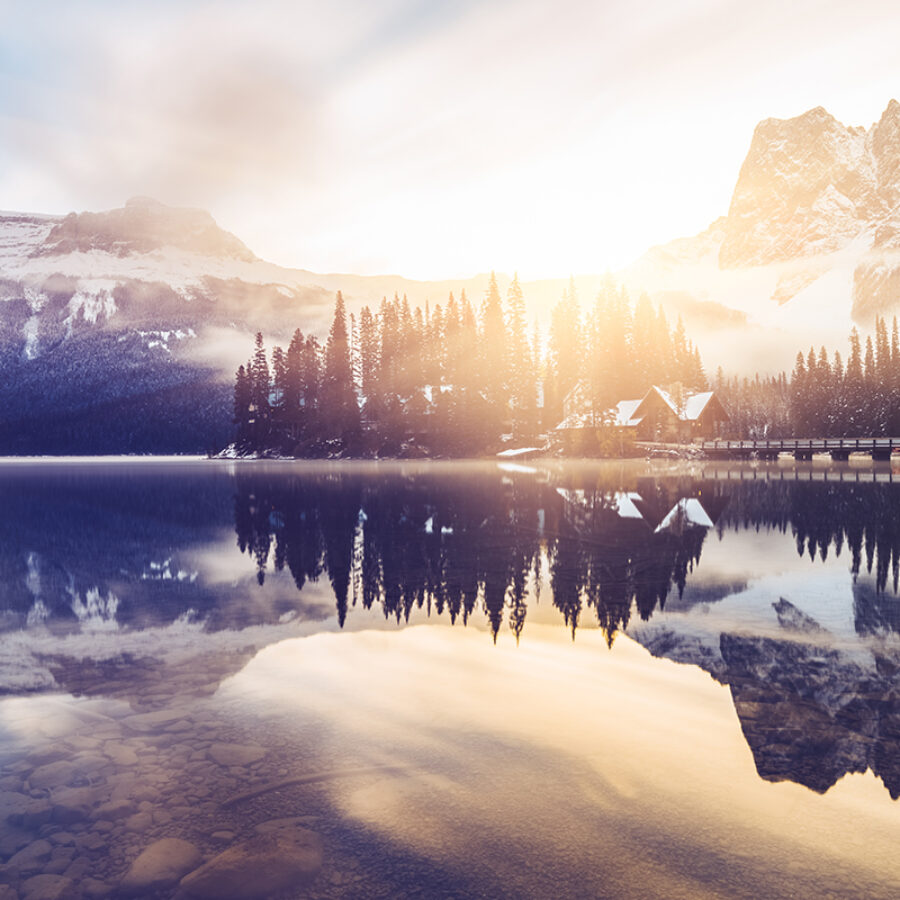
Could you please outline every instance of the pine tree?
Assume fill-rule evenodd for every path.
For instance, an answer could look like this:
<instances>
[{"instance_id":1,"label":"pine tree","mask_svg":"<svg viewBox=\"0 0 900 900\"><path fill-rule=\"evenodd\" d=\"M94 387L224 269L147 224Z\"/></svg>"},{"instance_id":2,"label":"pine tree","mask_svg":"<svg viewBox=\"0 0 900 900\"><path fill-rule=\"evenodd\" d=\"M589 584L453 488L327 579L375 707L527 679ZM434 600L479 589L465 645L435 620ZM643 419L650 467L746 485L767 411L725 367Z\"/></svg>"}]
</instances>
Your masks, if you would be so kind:
<instances>
[{"instance_id":1,"label":"pine tree","mask_svg":"<svg viewBox=\"0 0 900 900\"><path fill-rule=\"evenodd\" d=\"M479 358L482 389L488 408L488 417L484 423L485 432L489 440L496 440L504 426L507 418L508 399L507 382L507 351L506 330L500 293L494 272L492 272L482 308Z\"/></svg>"},{"instance_id":2,"label":"pine tree","mask_svg":"<svg viewBox=\"0 0 900 900\"><path fill-rule=\"evenodd\" d=\"M850 350L844 380L844 394L847 413L847 429L850 436L858 437L863 434L863 413L866 393L859 334L855 327L851 330L850 341Z\"/></svg>"},{"instance_id":3,"label":"pine tree","mask_svg":"<svg viewBox=\"0 0 900 900\"><path fill-rule=\"evenodd\" d=\"M276 345L272 351L272 387L270 398L271 417L274 425L281 426L284 420L285 404L285 392L287 384L287 366L286 355L283 349Z\"/></svg>"},{"instance_id":4,"label":"pine tree","mask_svg":"<svg viewBox=\"0 0 900 900\"><path fill-rule=\"evenodd\" d=\"M655 382L663 379L659 377L659 368L658 351L655 345L654 337L656 321L656 315L650 300L646 293L642 293L635 304L632 335L633 373L632 397L636 398L644 395Z\"/></svg>"},{"instance_id":5,"label":"pine tree","mask_svg":"<svg viewBox=\"0 0 900 900\"><path fill-rule=\"evenodd\" d=\"M898 332L898 321L895 315L892 321L890 358L890 369L887 384L887 394L889 399L888 410L889 433L893 436L900 436L900 332Z\"/></svg>"},{"instance_id":6,"label":"pine tree","mask_svg":"<svg viewBox=\"0 0 900 900\"><path fill-rule=\"evenodd\" d=\"M808 390L807 367L802 353L798 351L791 381L791 417L795 427L795 437L805 436L808 425Z\"/></svg>"},{"instance_id":7,"label":"pine tree","mask_svg":"<svg viewBox=\"0 0 900 900\"><path fill-rule=\"evenodd\" d=\"M269 433L270 408L269 404L270 390L270 373L262 333L258 332L255 339L255 349L250 368L250 431L255 450L264 449Z\"/></svg>"},{"instance_id":8,"label":"pine tree","mask_svg":"<svg viewBox=\"0 0 900 900\"><path fill-rule=\"evenodd\" d=\"M507 328L507 367L509 374L509 398L512 409L512 423L514 436L520 440L529 440L533 437L535 429L534 415L536 407L534 365L526 331L525 307L524 296L516 273L509 287L507 298L508 315Z\"/></svg>"},{"instance_id":9,"label":"pine tree","mask_svg":"<svg viewBox=\"0 0 900 900\"><path fill-rule=\"evenodd\" d=\"M336 299L334 315L326 346L324 368L321 392L321 405L320 416L326 436L340 439L346 443L358 435L360 423L359 411L353 379L350 348L345 309L342 294L338 291Z\"/></svg>"},{"instance_id":10,"label":"pine tree","mask_svg":"<svg viewBox=\"0 0 900 900\"><path fill-rule=\"evenodd\" d=\"M249 436L250 409L251 399L251 381L244 365L240 365L236 374L233 399L233 421L237 428L237 442L242 445L246 442Z\"/></svg>"},{"instance_id":11,"label":"pine tree","mask_svg":"<svg viewBox=\"0 0 900 900\"><path fill-rule=\"evenodd\" d=\"M291 443L296 441L300 435L302 424L302 413L301 402L303 357L305 342L304 337L300 329L296 329L293 334L285 358L285 367L283 395L284 417L287 435Z\"/></svg>"},{"instance_id":12,"label":"pine tree","mask_svg":"<svg viewBox=\"0 0 900 900\"><path fill-rule=\"evenodd\" d=\"M379 361L379 339L376 320L367 304L361 311L359 322L359 343L361 391L365 406L366 415L370 423L377 423L380 396L378 375Z\"/></svg>"},{"instance_id":13,"label":"pine tree","mask_svg":"<svg viewBox=\"0 0 900 900\"><path fill-rule=\"evenodd\" d=\"M564 400L578 382L582 373L583 347L581 331L581 315L574 280L570 280L570 285L552 311L547 353L547 374L545 394L545 428L552 429L562 420L564 413Z\"/></svg>"},{"instance_id":14,"label":"pine tree","mask_svg":"<svg viewBox=\"0 0 900 900\"><path fill-rule=\"evenodd\" d=\"M308 440L318 440L327 435L323 435L320 418L320 403L322 387L322 371L321 348L318 340L315 336L311 335L306 338L303 350L301 373L301 396L300 400L303 411L303 419L302 434Z\"/></svg>"}]
</instances>

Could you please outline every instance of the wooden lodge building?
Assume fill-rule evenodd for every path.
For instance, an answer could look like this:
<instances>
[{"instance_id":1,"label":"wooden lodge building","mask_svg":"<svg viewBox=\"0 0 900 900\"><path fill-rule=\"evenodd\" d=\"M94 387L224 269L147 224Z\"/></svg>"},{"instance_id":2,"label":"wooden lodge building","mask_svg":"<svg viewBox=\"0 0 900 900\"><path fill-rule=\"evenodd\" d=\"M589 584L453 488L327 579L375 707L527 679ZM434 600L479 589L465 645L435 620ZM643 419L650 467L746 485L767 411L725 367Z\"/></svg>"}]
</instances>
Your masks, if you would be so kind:
<instances>
[{"instance_id":1,"label":"wooden lodge building","mask_svg":"<svg viewBox=\"0 0 900 900\"><path fill-rule=\"evenodd\" d=\"M581 380L569 393L563 401L564 417L554 432L566 445L584 447L586 435L612 427L620 436L629 440L681 443L689 443L695 439L711 439L719 436L729 416L714 392L690 393L677 384L664 389L654 385L640 399L619 401L614 407L599 413L592 409L589 383Z\"/></svg>"}]
</instances>

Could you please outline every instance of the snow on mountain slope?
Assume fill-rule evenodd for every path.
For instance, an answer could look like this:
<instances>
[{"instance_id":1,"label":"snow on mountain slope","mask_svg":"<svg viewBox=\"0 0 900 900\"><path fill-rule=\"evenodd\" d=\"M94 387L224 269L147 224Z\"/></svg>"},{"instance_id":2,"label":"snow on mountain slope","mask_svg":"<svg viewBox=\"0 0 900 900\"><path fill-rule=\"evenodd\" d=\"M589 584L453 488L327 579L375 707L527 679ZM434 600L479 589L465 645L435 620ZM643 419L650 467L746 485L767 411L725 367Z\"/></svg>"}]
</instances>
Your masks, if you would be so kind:
<instances>
[{"instance_id":1,"label":"snow on mountain slope","mask_svg":"<svg viewBox=\"0 0 900 900\"><path fill-rule=\"evenodd\" d=\"M162 327L172 315L199 333L203 326L214 324L265 328L289 306L296 306L296 325L320 327L328 306L324 292L302 274L260 261L235 237L219 228L206 211L172 208L146 198L134 198L123 208L100 213L73 213L63 218L11 213L0 214L0 299L14 303L4 310L10 347L9 325L16 317L15 305L28 307L19 335L25 357L32 359L59 340L60 324L63 338L70 337L80 325L115 324L122 326L147 319Z\"/></svg>"},{"instance_id":2,"label":"snow on mountain slope","mask_svg":"<svg viewBox=\"0 0 900 900\"><path fill-rule=\"evenodd\" d=\"M728 214L700 235L653 248L622 274L633 292L645 291L706 334L698 338L708 369L720 364L730 371L791 369L796 350L819 344L842 347L853 324L870 327L875 315L893 315L900 304L900 104L891 99L881 119L869 129L844 126L820 107L788 120L767 119L757 126L734 190ZM718 309L719 321L697 314Z\"/></svg>"},{"instance_id":3,"label":"snow on mountain slope","mask_svg":"<svg viewBox=\"0 0 900 900\"><path fill-rule=\"evenodd\" d=\"M657 613L648 621L632 621L626 633L656 655L684 664L699 666L730 688L736 712L761 777L773 781L791 780L823 793L848 772L874 771L894 798L900 795L900 764L895 738L900 708L897 701L897 673L900 662L900 642L895 628L878 628L879 610L896 606L896 597L882 594L865 576L857 581L838 563L814 572L787 571L761 577L719 601L678 611Z\"/></svg>"}]
</instances>

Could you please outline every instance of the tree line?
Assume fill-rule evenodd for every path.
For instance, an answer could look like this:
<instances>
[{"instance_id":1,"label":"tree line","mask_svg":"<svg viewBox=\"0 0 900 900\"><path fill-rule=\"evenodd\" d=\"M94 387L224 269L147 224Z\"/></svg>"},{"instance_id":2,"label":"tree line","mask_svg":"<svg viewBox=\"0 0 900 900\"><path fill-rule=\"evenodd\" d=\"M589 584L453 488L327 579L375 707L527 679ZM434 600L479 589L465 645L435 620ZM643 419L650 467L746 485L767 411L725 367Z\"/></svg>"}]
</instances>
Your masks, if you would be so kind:
<instances>
[{"instance_id":1,"label":"tree line","mask_svg":"<svg viewBox=\"0 0 900 900\"><path fill-rule=\"evenodd\" d=\"M234 387L235 444L240 452L276 451L299 456L347 455L475 455L501 448L504 438L522 446L536 441L563 419L565 397L580 381L587 384L592 409L606 410L622 399L638 399L654 384L681 383L687 390L703 390L708 386L698 350L688 338L680 318L674 329L644 294L633 305L624 289L607 278L589 312L583 315L573 279L553 310L546 340L527 320L525 298L517 276L513 278L504 303L494 274L478 311L463 291L458 299L451 293L445 305L411 307L406 297L385 298L376 312L366 305L357 316L349 315L339 291L326 344L296 329L287 349L275 346L269 356L260 333L251 359L237 371Z\"/></svg>"},{"instance_id":2,"label":"tree line","mask_svg":"<svg viewBox=\"0 0 900 900\"><path fill-rule=\"evenodd\" d=\"M726 378L719 369L713 384L730 413L730 428L736 438L897 436L900 432L900 336L896 316L889 331L886 318L876 317L874 335L867 336L864 345L857 328L851 330L846 363L838 350L831 353L823 346L817 351L811 346L807 352L798 352L792 374L751 378Z\"/></svg>"}]
</instances>

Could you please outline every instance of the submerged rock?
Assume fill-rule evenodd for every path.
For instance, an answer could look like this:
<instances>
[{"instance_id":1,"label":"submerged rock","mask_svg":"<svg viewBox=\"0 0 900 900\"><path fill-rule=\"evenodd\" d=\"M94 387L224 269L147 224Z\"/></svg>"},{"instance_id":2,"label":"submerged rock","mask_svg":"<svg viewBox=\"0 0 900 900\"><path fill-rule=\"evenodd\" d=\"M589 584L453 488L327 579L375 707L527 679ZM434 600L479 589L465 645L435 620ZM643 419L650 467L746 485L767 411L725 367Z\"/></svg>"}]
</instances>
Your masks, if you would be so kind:
<instances>
[{"instance_id":1,"label":"submerged rock","mask_svg":"<svg viewBox=\"0 0 900 900\"><path fill-rule=\"evenodd\" d=\"M128 716L122 719L122 724L133 731L141 733L155 732L167 725L185 718L186 710L179 708L165 709Z\"/></svg>"},{"instance_id":2,"label":"submerged rock","mask_svg":"<svg viewBox=\"0 0 900 900\"><path fill-rule=\"evenodd\" d=\"M152 843L135 859L120 885L120 891L126 895L135 895L173 886L187 873L196 868L202 858L200 852L192 843L176 838L165 838Z\"/></svg>"},{"instance_id":3,"label":"submerged rock","mask_svg":"<svg viewBox=\"0 0 900 900\"><path fill-rule=\"evenodd\" d=\"M41 874L28 879L22 884L22 900L70 900L77 895L72 880L64 876L52 874Z\"/></svg>"},{"instance_id":4,"label":"submerged rock","mask_svg":"<svg viewBox=\"0 0 900 900\"><path fill-rule=\"evenodd\" d=\"M10 822L20 822L25 813L33 803L33 798L17 791L2 791L0 794L0 809L2 809L2 815L4 820Z\"/></svg>"},{"instance_id":5,"label":"submerged rock","mask_svg":"<svg viewBox=\"0 0 900 900\"><path fill-rule=\"evenodd\" d=\"M120 743L113 741L108 741L104 746L104 754L116 765L122 767L132 766L137 764L139 760L137 755L133 749Z\"/></svg>"},{"instance_id":6,"label":"submerged rock","mask_svg":"<svg viewBox=\"0 0 900 900\"><path fill-rule=\"evenodd\" d=\"M310 883L322 868L322 841L317 833L301 828L289 828L284 830L257 835L227 849L181 880L181 886L189 896L203 900L260 900L282 890Z\"/></svg>"},{"instance_id":7,"label":"submerged rock","mask_svg":"<svg viewBox=\"0 0 900 900\"><path fill-rule=\"evenodd\" d=\"M246 766L263 758L266 754L266 749L257 744L245 744L215 743L209 749L209 755L214 761L223 766Z\"/></svg>"},{"instance_id":8,"label":"submerged rock","mask_svg":"<svg viewBox=\"0 0 900 900\"><path fill-rule=\"evenodd\" d=\"M45 864L49 861L53 847L47 840L39 839L29 844L12 856L7 865L8 869L23 875L42 871Z\"/></svg>"}]
</instances>

